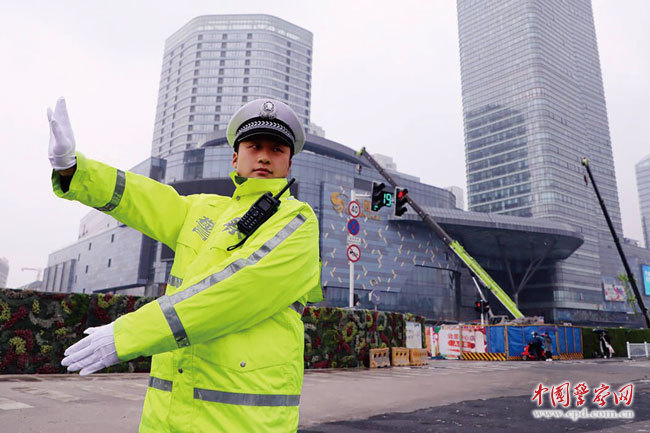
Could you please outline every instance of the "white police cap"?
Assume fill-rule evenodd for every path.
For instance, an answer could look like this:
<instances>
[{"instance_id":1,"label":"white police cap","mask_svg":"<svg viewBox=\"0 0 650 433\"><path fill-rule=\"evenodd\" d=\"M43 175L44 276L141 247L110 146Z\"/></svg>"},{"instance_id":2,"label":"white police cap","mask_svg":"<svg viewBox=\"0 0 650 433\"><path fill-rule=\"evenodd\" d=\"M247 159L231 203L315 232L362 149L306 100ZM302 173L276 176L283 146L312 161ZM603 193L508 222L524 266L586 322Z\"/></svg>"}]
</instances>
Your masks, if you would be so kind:
<instances>
[{"instance_id":1,"label":"white police cap","mask_svg":"<svg viewBox=\"0 0 650 433\"><path fill-rule=\"evenodd\" d=\"M256 136L270 136L290 146L294 155L301 151L304 145L305 137L304 131L299 119L293 110L286 104L280 101L266 98L251 101L240 108L232 117L227 127L227 140L235 150L241 141Z\"/></svg>"}]
</instances>

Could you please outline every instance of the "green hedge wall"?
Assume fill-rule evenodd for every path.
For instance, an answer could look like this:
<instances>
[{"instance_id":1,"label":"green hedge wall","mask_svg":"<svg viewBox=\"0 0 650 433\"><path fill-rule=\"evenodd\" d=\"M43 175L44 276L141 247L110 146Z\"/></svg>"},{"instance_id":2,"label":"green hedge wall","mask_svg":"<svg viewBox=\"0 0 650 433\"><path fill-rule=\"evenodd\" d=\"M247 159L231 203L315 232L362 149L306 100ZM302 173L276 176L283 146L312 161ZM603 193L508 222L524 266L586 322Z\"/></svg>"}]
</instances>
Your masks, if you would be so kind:
<instances>
[{"instance_id":1,"label":"green hedge wall","mask_svg":"<svg viewBox=\"0 0 650 433\"><path fill-rule=\"evenodd\" d=\"M626 346L626 342L637 343L650 342L650 329L606 328L601 328L607 331L607 335L615 352L615 357L623 357L627 356ZM598 336L593 330L593 328L583 328L583 351L585 358L593 358L599 353L600 347Z\"/></svg>"},{"instance_id":2,"label":"green hedge wall","mask_svg":"<svg viewBox=\"0 0 650 433\"><path fill-rule=\"evenodd\" d=\"M155 298L104 294L63 294L5 289L0 289L0 374L35 373L66 373L65 368L60 365L64 350L69 346L83 337L84 328L110 323L122 314L134 311ZM405 343L405 320L416 321L422 325L422 342L424 348L424 317L386 312L307 307L302 315L305 328L305 368L339 368L367 366L369 349L380 347L403 347ZM111 367L107 372L149 372L150 358L143 357Z\"/></svg>"}]
</instances>

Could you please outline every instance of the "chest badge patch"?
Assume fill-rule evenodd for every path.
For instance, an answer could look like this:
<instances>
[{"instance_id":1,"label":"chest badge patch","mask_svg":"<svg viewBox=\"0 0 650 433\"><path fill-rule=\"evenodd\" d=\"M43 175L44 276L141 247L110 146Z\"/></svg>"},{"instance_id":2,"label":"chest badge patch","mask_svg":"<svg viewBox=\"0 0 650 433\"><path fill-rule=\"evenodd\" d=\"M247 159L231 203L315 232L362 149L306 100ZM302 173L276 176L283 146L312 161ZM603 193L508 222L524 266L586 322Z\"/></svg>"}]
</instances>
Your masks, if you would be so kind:
<instances>
[{"instance_id":1,"label":"chest badge patch","mask_svg":"<svg viewBox=\"0 0 650 433\"><path fill-rule=\"evenodd\" d=\"M201 238L204 242L209 237L210 233L216 224L209 218L205 216L197 220L197 225L191 230L197 233Z\"/></svg>"},{"instance_id":2,"label":"chest badge patch","mask_svg":"<svg viewBox=\"0 0 650 433\"><path fill-rule=\"evenodd\" d=\"M238 234L237 235L239 240L243 237L242 233L238 230L237 224L240 219L240 217L235 217L230 221L224 224L224 228L223 228L222 232L226 232L227 230L230 235Z\"/></svg>"}]
</instances>

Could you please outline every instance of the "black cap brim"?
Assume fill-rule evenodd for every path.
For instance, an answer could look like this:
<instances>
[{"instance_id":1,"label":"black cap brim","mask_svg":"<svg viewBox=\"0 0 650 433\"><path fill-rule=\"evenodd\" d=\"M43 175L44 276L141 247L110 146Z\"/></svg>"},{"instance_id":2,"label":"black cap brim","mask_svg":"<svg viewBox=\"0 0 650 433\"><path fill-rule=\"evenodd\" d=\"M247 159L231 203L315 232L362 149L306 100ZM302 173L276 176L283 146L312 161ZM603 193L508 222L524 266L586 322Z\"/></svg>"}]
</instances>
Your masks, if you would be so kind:
<instances>
[{"instance_id":1,"label":"black cap brim","mask_svg":"<svg viewBox=\"0 0 650 433\"><path fill-rule=\"evenodd\" d=\"M279 132L272 129L260 128L258 129L254 129L250 131L245 132L236 138L235 145L235 149L238 149L239 144L243 141L245 141L256 138L257 139L263 138L267 138L280 144L287 145L291 150L292 156L294 151L293 146L293 140L289 137Z\"/></svg>"}]
</instances>

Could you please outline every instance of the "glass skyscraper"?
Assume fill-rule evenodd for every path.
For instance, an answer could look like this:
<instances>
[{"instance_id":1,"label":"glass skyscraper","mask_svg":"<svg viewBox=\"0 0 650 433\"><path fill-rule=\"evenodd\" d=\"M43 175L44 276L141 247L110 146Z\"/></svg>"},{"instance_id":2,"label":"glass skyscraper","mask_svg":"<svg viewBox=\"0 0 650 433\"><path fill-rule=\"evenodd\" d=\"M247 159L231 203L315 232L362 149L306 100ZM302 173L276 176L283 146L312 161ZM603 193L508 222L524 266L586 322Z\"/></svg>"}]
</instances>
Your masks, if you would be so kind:
<instances>
[{"instance_id":1,"label":"glass skyscraper","mask_svg":"<svg viewBox=\"0 0 650 433\"><path fill-rule=\"evenodd\" d=\"M229 119L237 109L247 102L258 98L269 97L285 102L294 109L306 128L310 121L312 44L313 36L311 32L278 18L268 15L252 14L248 15L207 15L194 18L166 40L163 58L151 153L152 157L164 157L177 152L196 147L209 139L214 132L226 129Z\"/></svg>"},{"instance_id":2,"label":"glass skyscraper","mask_svg":"<svg viewBox=\"0 0 650 433\"><path fill-rule=\"evenodd\" d=\"M648 155L635 165L636 173L637 186L639 197L639 202L641 213L641 218L645 247L650 249L650 155Z\"/></svg>"},{"instance_id":3,"label":"glass skyscraper","mask_svg":"<svg viewBox=\"0 0 650 433\"><path fill-rule=\"evenodd\" d=\"M555 273L544 271L544 265L530 281L520 299L524 310L541 312L557 321L603 311L612 313L609 319L615 321L617 315L624 314L626 306L607 301L603 294L603 277L616 277L622 268L591 185L586 185L580 158L587 157L616 229L622 237L622 227L605 100L592 9L590 0L457 0L469 210L549 219L570 224L582 231L585 244L567 260L557 266ZM552 303L553 311L545 311Z\"/></svg>"}]
</instances>

